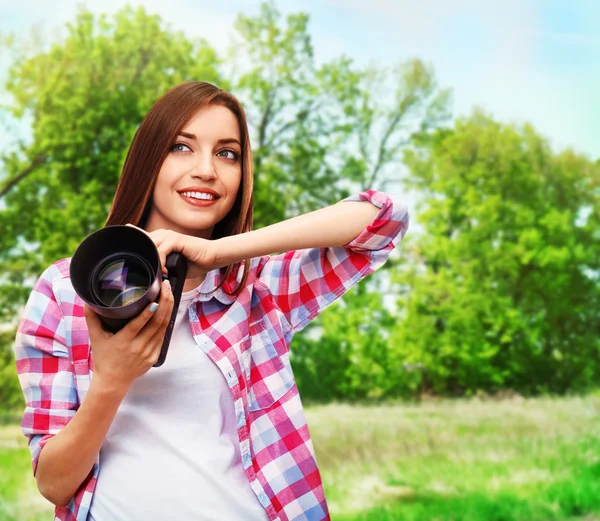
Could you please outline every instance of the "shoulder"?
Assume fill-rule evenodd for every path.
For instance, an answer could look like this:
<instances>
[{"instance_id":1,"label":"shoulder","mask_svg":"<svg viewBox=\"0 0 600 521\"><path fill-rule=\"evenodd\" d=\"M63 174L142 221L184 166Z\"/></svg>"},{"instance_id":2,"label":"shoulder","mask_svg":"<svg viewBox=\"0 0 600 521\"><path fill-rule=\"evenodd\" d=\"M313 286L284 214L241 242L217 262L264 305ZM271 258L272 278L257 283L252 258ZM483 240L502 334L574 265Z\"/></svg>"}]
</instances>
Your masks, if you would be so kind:
<instances>
[{"instance_id":1,"label":"shoulder","mask_svg":"<svg viewBox=\"0 0 600 521\"><path fill-rule=\"evenodd\" d=\"M54 262L45 268L39 276L34 285L32 293L41 292L48 295L48 290L52 290L64 280L70 280L69 268L70 266L70 258L66 258Z\"/></svg>"},{"instance_id":2,"label":"shoulder","mask_svg":"<svg viewBox=\"0 0 600 521\"><path fill-rule=\"evenodd\" d=\"M42 276L45 274L54 282L65 279L70 279L70 269L71 257L58 260L48 266L44 272Z\"/></svg>"},{"instance_id":3,"label":"shoulder","mask_svg":"<svg viewBox=\"0 0 600 521\"><path fill-rule=\"evenodd\" d=\"M32 294L33 299L37 294L41 294L46 297L56 301L63 314L72 314L76 303L82 304L72 285L70 275L70 269L71 257L58 260L46 267L39 277L33 289Z\"/></svg>"}]
</instances>

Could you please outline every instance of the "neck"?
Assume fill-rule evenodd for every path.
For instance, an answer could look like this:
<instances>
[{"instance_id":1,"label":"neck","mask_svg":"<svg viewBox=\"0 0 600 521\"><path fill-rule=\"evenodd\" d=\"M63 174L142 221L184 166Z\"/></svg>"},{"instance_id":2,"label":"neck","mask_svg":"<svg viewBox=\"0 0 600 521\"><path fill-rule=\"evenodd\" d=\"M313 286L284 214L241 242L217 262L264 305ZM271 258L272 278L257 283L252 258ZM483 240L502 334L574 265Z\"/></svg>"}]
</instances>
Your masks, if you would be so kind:
<instances>
[{"instance_id":1,"label":"neck","mask_svg":"<svg viewBox=\"0 0 600 521\"><path fill-rule=\"evenodd\" d=\"M192 290L196 288L201 285L207 275L204 272L203 274L195 276L190 278L186 278L185 282L184 283L183 290L184 292Z\"/></svg>"}]
</instances>

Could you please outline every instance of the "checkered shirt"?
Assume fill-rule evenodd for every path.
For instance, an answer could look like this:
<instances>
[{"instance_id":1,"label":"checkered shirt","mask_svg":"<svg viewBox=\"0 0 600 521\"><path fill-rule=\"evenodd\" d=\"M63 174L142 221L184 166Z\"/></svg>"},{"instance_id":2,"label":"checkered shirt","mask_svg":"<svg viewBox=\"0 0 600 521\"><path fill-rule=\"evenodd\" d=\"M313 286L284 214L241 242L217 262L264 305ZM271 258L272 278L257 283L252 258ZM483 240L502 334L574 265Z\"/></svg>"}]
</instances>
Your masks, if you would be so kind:
<instances>
[{"instance_id":1,"label":"checkered shirt","mask_svg":"<svg viewBox=\"0 0 600 521\"><path fill-rule=\"evenodd\" d=\"M367 201L380 208L377 217L360 235L343 247L306 249L252 259L250 273L244 288L236 298L228 295L241 277L241 268L221 289L211 293L220 283L222 274L218 269L208 274L189 310L190 327L195 341L222 372L233 396L243 467L251 487L271 521L314 521L330 519L321 479L303 408L289 360L291 338L335 300L366 276L382 266L395 246L405 235L408 225L408 214L405 205L386 193L369 190L347 198L343 201ZM82 301L74 291L69 278L70 259L63 259L49 266L36 282L20 321L15 344L16 364L26 403L21 430L28 439L34 472L45 443L60 431L75 415L89 388L94 370ZM89 475L66 507L56 507L55 521L86 521L99 473L98 458Z\"/></svg>"}]
</instances>

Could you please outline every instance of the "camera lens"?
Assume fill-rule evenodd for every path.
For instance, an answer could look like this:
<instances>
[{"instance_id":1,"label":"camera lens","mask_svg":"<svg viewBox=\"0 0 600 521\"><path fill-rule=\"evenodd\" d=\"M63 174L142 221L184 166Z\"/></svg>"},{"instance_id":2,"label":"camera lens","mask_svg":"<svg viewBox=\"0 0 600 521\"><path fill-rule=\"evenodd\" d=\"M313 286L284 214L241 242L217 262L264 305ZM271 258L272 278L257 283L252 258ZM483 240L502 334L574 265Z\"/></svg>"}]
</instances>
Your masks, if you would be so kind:
<instances>
[{"instance_id":1,"label":"camera lens","mask_svg":"<svg viewBox=\"0 0 600 521\"><path fill-rule=\"evenodd\" d=\"M144 259L135 255L121 253L107 258L98 268L92 276L92 291L97 299L105 306L112 307L122 307L137 301L146 293L152 282L151 269Z\"/></svg>"}]
</instances>

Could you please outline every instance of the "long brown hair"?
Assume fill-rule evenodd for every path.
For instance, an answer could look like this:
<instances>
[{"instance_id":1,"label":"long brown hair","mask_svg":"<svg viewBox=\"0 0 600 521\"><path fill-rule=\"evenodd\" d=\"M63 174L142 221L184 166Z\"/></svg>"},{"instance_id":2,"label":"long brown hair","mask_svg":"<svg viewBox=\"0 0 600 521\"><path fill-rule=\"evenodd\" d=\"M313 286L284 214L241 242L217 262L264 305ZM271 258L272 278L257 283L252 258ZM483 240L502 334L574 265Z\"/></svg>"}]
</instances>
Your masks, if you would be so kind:
<instances>
[{"instance_id":1,"label":"long brown hair","mask_svg":"<svg viewBox=\"0 0 600 521\"><path fill-rule=\"evenodd\" d=\"M214 226L211 239L215 239L251 231L253 226L253 186L252 157L247 124L244 110L238 100L230 94L209 83L203 82L186 82L171 89L156 102L147 114L136 132L126 158L121 175L107 220L106 225L119 225L131 223L143 228L150 212L154 187L161 167L178 134L200 108L213 104L220 104L231 110L236 117L239 125L242 152L241 157L242 177L236 200L230 212L218 223ZM244 286L247 279L250 264L248 258L245 263L242 281L231 295L237 295ZM236 268L235 264L226 267L224 277L217 289L224 285Z\"/></svg>"}]
</instances>

